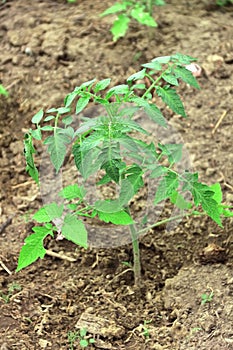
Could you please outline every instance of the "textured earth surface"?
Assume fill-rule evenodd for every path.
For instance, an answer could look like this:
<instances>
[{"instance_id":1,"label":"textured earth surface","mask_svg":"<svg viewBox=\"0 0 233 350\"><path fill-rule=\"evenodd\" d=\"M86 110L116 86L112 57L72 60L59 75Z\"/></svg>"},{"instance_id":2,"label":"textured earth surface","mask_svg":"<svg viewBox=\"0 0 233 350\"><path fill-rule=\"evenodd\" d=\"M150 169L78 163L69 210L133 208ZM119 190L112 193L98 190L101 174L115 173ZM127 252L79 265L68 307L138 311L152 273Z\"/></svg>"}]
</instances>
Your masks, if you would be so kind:
<instances>
[{"instance_id":1,"label":"textured earth surface","mask_svg":"<svg viewBox=\"0 0 233 350\"><path fill-rule=\"evenodd\" d=\"M233 204L233 141L233 6L218 8L212 0L199 1L169 0L165 6L155 8L154 15L159 27L151 29L132 23L126 36L114 44L109 31L113 17L100 18L99 14L115 2L106 0L102 1L78 0L73 5L65 1L45 0L30 2L23 0L10 0L0 2L0 82L9 90L9 98L0 96L0 247L0 350L81 349L78 337L71 348L70 331L78 335L79 328L87 328L87 336L96 340L88 349L222 350L233 349L233 277L232 273L233 257L233 228L231 219L224 220L224 230L218 227L208 219L202 218L183 219L174 230L157 229L141 238L140 242L143 276L141 291L134 288L132 272L122 262L132 262L132 248L130 244L114 248L103 249L91 248L84 250L65 240L44 242L50 254L19 273L15 273L19 251L26 236L31 233L33 213L41 206L42 201L39 190L26 173L23 155L23 135L31 125L31 118L39 109L61 106L64 98L74 87L94 78L100 79L112 77L112 84L122 84L129 75L140 69L140 65L156 57L181 52L197 58L203 72L198 79L201 88L200 92L182 84L180 91L189 118L183 119L164 110L172 121L172 125L183 139L194 169L200 173L200 179L209 184L220 181L227 204ZM203 294L210 298L203 302Z\"/></svg>"}]
</instances>

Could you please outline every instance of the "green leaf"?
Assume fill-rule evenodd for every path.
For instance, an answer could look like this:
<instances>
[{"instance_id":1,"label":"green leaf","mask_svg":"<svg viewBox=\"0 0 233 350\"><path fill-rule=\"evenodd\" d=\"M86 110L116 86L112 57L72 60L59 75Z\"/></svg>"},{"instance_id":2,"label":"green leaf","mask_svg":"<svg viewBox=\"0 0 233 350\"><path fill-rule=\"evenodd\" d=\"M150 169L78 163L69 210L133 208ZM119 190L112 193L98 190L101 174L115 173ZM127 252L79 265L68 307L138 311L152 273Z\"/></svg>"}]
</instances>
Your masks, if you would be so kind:
<instances>
[{"instance_id":1,"label":"green leaf","mask_svg":"<svg viewBox=\"0 0 233 350\"><path fill-rule=\"evenodd\" d=\"M154 19L149 13L144 11L145 10L145 6L141 6L139 5L135 7L134 7L131 12L131 16L135 19L140 23L147 26L153 27L157 27L157 24Z\"/></svg>"},{"instance_id":2,"label":"green leaf","mask_svg":"<svg viewBox=\"0 0 233 350\"><path fill-rule=\"evenodd\" d=\"M35 213L33 217L33 220L35 220L39 223L46 223L51 221L56 218L60 218L62 216L63 210L63 205L60 205L60 206L56 203L54 202L44 206Z\"/></svg>"},{"instance_id":3,"label":"green leaf","mask_svg":"<svg viewBox=\"0 0 233 350\"><path fill-rule=\"evenodd\" d=\"M59 130L59 134L61 134L66 135L70 140L71 138L70 142L74 137L74 129L70 126L69 126L64 129Z\"/></svg>"},{"instance_id":4,"label":"green leaf","mask_svg":"<svg viewBox=\"0 0 233 350\"><path fill-rule=\"evenodd\" d=\"M151 69L156 71L158 70L159 72L162 68L162 67L159 61L158 60L154 60L150 62L142 65L143 67Z\"/></svg>"},{"instance_id":5,"label":"green leaf","mask_svg":"<svg viewBox=\"0 0 233 350\"><path fill-rule=\"evenodd\" d=\"M216 183L214 184L209 187L212 192L213 190L214 194L212 198L219 204L223 203L222 202L222 196L223 198L222 194L221 185L218 183Z\"/></svg>"},{"instance_id":6,"label":"green leaf","mask_svg":"<svg viewBox=\"0 0 233 350\"><path fill-rule=\"evenodd\" d=\"M126 175L128 181L130 181L130 182L133 187L134 194L136 194L140 188L142 188L144 184L142 174L143 176L143 173L142 168L135 164L126 169L126 172L124 172L124 175Z\"/></svg>"},{"instance_id":7,"label":"green leaf","mask_svg":"<svg viewBox=\"0 0 233 350\"><path fill-rule=\"evenodd\" d=\"M79 90L76 90L72 92L65 97L64 102L65 107L69 107L72 103L73 101L77 96L79 92Z\"/></svg>"},{"instance_id":8,"label":"green leaf","mask_svg":"<svg viewBox=\"0 0 233 350\"><path fill-rule=\"evenodd\" d=\"M117 13L118 12L125 11L127 7L127 4L124 2L121 3L117 2L115 4L107 9L102 13L101 12L100 16L104 16Z\"/></svg>"},{"instance_id":9,"label":"green leaf","mask_svg":"<svg viewBox=\"0 0 233 350\"><path fill-rule=\"evenodd\" d=\"M194 183L192 188L191 191L193 195L195 204L196 206L200 203L204 211L221 227L223 227L221 222L221 218L220 217L221 211L217 202L213 198L213 197L215 193L211 190L209 186L206 185L199 182L195 182L197 183Z\"/></svg>"},{"instance_id":10,"label":"green leaf","mask_svg":"<svg viewBox=\"0 0 233 350\"><path fill-rule=\"evenodd\" d=\"M44 141L44 144L48 144L48 146L47 150L50 155L51 161L54 166L56 170L56 172L58 172L62 165L66 154L66 146L70 141L70 140L66 135L62 134L58 131L52 136L51 136Z\"/></svg>"},{"instance_id":11,"label":"green leaf","mask_svg":"<svg viewBox=\"0 0 233 350\"><path fill-rule=\"evenodd\" d=\"M81 144L80 146L80 150L83 152L85 152L92 149L96 147L103 141L104 141L104 136L98 133L99 132L95 132L87 136Z\"/></svg>"},{"instance_id":12,"label":"green leaf","mask_svg":"<svg viewBox=\"0 0 233 350\"><path fill-rule=\"evenodd\" d=\"M98 212L113 213L118 212L122 210L122 207L118 199L116 200L99 200L94 203L94 207Z\"/></svg>"},{"instance_id":13,"label":"green leaf","mask_svg":"<svg viewBox=\"0 0 233 350\"><path fill-rule=\"evenodd\" d=\"M178 63L182 65L186 65L187 63L187 65L194 61L196 61L196 59L190 56L179 53L177 53L171 56L169 57L171 57L171 61Z\"/></svg>"},{"instance_id":14,"label":"green leaf","mask_svg":"<svg viewBox=\"0 0 233 350\"><path fill-rule=\"evenodd\" d=\"M33 146L32 140L32 136L29 134L25 134L24 139L24 154L26 162L26 170L33 179L39 186L39 174L34 162L33 154L37 153L36 152Z\"/></svg>"},{"instance_id":15,"label":"green leaf","mask_svg":"<svg viewBox=\"0 0 233 350\"><path fill-rule=\"evenodd\" d=\"M64 114L69 113L70 112L70 108L66 106L65 107L61 107L57 108L57 113L61 115Z\"/></svg>"},{"instance_id":16,"label":"green leaf","mask_svg":"<svg viewBox=\"0 0 233 350\"><path fill-rule=\"evenodd\" d=\"M182 66L178 66L174 68L174 72L177 78L181 78L184 82L198 89L200 89L200 87L196 79L193 75L189 70Z\"/></svg>"},{"instance_id":17,"label":"green leaf","mask_svg":"<svg viewBox=\"0 0 233 350\"><path fill-rule=\"evenodd\" d=\"M41 130L39 127L38 129L32 130L31 129L31 134L33 138L37 140L41 140L42 139Z\"/></svg>"},{"instance_id":18,"label":"green leaf","mask_svg":"<svg viewBox=\"0 0 233 350\"><path fill-rule=\"evenodd\" d=\"M145 99L141 98L142 97L132 96L134 97L130 98L130 101L134 102L135 104L143 108L143 109L150 119L151 119L159 125L165 127L167 127L167 122L159 108L156 105L148 103Z\"/></svg>"},{"instance_id":19,"label":"green leaf","mask_svg":"<svg viewBox=\"0 0 233 350\"><path fill-rule=\"evenodd\" d=\"M54 129L55 128L49 125L47 125L42 127L41 126L40 130L45 131L53 131Z\"/></svg>"},{"instance_id":20,"label":"green leaf","mask_svg":"<svg viewBox=\"0 0 233 350\"><path fill-rule=\"evenodd\" d=\"M52 230L45 227L33 227L34 234L32 234L25 239L25 243L21 249L18 261L18 265L16 271L17 272L33 263L34 262L39 258L43 259L46 253L46 251L43 245L43 241L46 236L50 234L52 236L53 236L53 232Z\"/></svg>"},{"instance_id":21,"label":"green leaf","mask_svg":"<svg viewBox=\"0 0 233 350\"><path fill-rule=\"evenodd\" d=\"M106 172L106 173L111 179L112 180L116 183L120 182L119 181L119 169L120 161L117 159L110 159L109 161L105 162L102 166L102 167Z\"/></svg>"},{"instance_id":22,"label":"green leaf","mask_svg":"<svg viewBox=\"0 0 233 350\"><path fill-rule=\"evenodd\" d=\"M129 86L125 84L121 84L123 85L119 85L115 86L108 90L107 95L106 93L106 98L108 98L112 96L113 95L125 94L129 92Z\"/></svg>"},{"instance_id":23,"label":"green leaf","mask_svg":"<svg viewBox=\"0 0 233 350\"><path fill-rule=\"evenodd\" d=\"M64 223L63 223L61 231L63 236L67 239L78 245L82 247L87 248L88 244L87 243L87 232L85 227L82 221L77 219L74 215L68 214L67 214L64 219Z\"/></svg>"},{"instance_id":24,"label":"green leaf","mask_svg":"<svg viewBox=\"0 0 233 350\"><path fill-rule=\"evenodd\" d=\"M184 117L186 117L186 115L183 104L179 96L174 89L173 89L169 87L164 87L157 86L156 89L157 94L162 98L163 102L169 106L174 112Z\"/></svg>"},{"instance_id":25,"label":"green leaf","mask_svg":"<svg viewBox=\"0 0 233 350\"><path fill-rule=\"evenodd\" d=\"M65 187L59 192L59 196L61 196L61 197L69 200L78 198L81 199L85 196L85 191L83 187L80 187L76 184L72 185L69 185Z\"/></svg>"},{"instance_id":26,"label":"green leaf","mask_svg":"<svg viewBox=\"0 0 233 350\"><path fill-rule=\"evenodd\" d=\"M49 117L48 115L45 119L44 117L44 122L49 121L55 119L55 116L51 115Z\"/></svg>"},{"instance_id":27,"label":"green leaf","mask_svg":"<svg viewBox=\"0 0 233 350\"><path fill-rule=\"evenodd\" d=\"M150 175L150 178L157 178L166 173L167 173L169 169L161 165L157 165L155 164L152 169L150 168L152 171Z\"/></svg>"},{"instance_id":28,"label":"green leaf","mask_svg":"<svg viewBox=\"0 0 233 350\"><path fill-rule=\"evenodd\" d=\"M63 118L62 121L65 125L70 125L73 121L73 117L71 116L67 116Z\"/></svg>"},{"instance_id":29,"label":"green leaf","mask_svg":"<svg viewBox=\"0 0 233 350\"><path fill-rule=\"evenodd\" d=\"M134 194L134 190L133 186L129 180L128 179L124 179L121 181L121 185L119 197L119 202L121 206L122 207L128 204L131 199L133 198Z\"/></svg>"},{"instance_id":30,"label":"green leaf","mask_svg":"<svg viewBox=\"0 0 233 350\"><path fill-rule=\"evenodd\" d=\"M155 5L158 6L162 6L166 4L167 3L163 0L155 0Z\"/></svg>"},{"instance_id":31,"label":"green leaf","mask_svg":"<svg viewBox=\"0 0 233 350\"><path fill-rule=\"evenodd\" d=\"M33 117L31 121L31 122L35 124L39 124L41 120L43 117L44 113L43 109L40 109Z\"/></svg>"},{"instance_id":32,"label":"green leaf","mask_svg":"<svg viewBox=\"0 0 233 350\"><path fill-rule=\"evenodd\" d=\"M3 95L7 97L9 94L7 90L6 90L2 84L0 84L0 95Z\"/></svg>"},{"instance_id":33,"label":"green leaf","mask_svg":"<svg viewBox=\"0 0 233 350\"><path fill-rule=\"evenodd\" d=\"M193 204L189 202L185 200L185 199L179 192L175 191L174 191L170 197L170 199L171 203L175 204L178 209L184 210L191 209L192 205Z\"/></svg>"},{"instance_id":34,"label":"green leaf","mask_svg":"<svg viewBox=\"0 0 233 350\"><path fill-rule=\"evenodd\" d=\"M230 210L223 209L221 214L225 217L233 217L233 211L228 211Z\"/></svg>"},{"instance_id":35,"label":"green leaf","mask_svg":"<svg viewBox=\"0 0 233 350\"><path fill-rule=\"evenodd\" d=\"M169 198L178 187L179 183L178 181L177 174L173 173L174 172L169 172L168 174L163 177L160 181L155 195L154 204L156 204L160 202L165 199Z\"/></svg>"},{"instance_id":36,"label":"green leaf","mask_svg":"<svg viewBox=\"0 0 233 350\"><path fill-rule=\"evenodd\" d=\"M95 93L99 92L99 91L103 90L108 87L111 81L111 79L109 78L102 80L98 82L97 83L94 88L95 89L93 89Z\"/></svg>"},{"instance_id":37,"label":"green leaf","mask_svg":"<svg viewBox=\"0 0 233 350\"><path fill-rule=\"evenodd\" d=\"M92 86L93 84L96 80L95 78L91 80L86 82L82 83L80 87L81 89ZM76 89L75 90L76 92Z\"/></svg>"},{"instance_id":38,"label":"green leaf","mask_svg":"<svg viewBox=\"0 0 233 350\"><path fill-rule=\"evenodd\" d=\"M179 84L177 79L173 74L167 73L165 74L163 74L162 78L167 82L172 85L178 86Z\"/></svg>"},{"instance_id":39,"label":"green leaf","mask_svg":"<svg viewBox=\"0 0 233 350\"><path fill-rule=\"evenodd\" d=\"M169 163L172 164L176 163L180 161L182 157L182 152L183 144L166 144L164 145L160 143L158 143L158 147L162 150L162 155L166 155L168 158Z\"/></svg>"},{"instance_id":40,"label":"green leaf","mask_svg":"<svg viewBox=\"0 0 233 350\"><path fill-rule=\"evenodd\" d=\"M128 82L138 80L144 79L144 78L146 74L146 69L144 69L140 70L140 71L133 74L129 77L127 79Z\"/></svg>"},{"instance_id":41,"label":"green leaf","mask_svg":"<svg viewBox=\"0 0 233 350\"><path fill-rule=\"evenodd\" d=\"M130 215L124 211L122 209L122 211L111 213L98 212L98 215L99 219L107 223L111 222L112 223L116 225L129 225L134 223L134 222Z\"/></svg>"},{"instance_id":42,"label":"green leaf","mask_svg":"<svg viewBox=\"0 0 233 350\"><path fill-rule=\"evenodd\" d=\"M75 164L77 168L80 172L85 181L91 174L93 174L98 170L100 169L102 162L98 162L98 155L100 154L100 150L98 148L90 149L89 151L85 152L82 151L79 144L74 144L72 150L74 156Z\"/></svg>"},{"instance_id":43,"label":"green leaf","mask_svg":"<svg viewBox=\"0 0 233 350\"><path fill-rule=\"evenodd\" d=\"M84 339L80 339L79 344L82 348L84 348L88 347L89 344L88 340Z\"/></svg>"},{"instance_id":44,"label":"green leaf","mask_svg":"<svg viewBox=\"0 0 233 350\"><path fill-rule=\"evenodd\" d=\"M111 29L112 30L110 30L113 36L113 41L117 41L120 37L124 37L128 29L128 25L130 21L129 17L128 16L124 14L120 14L116 20L115 20Z\"/></svg>"},{"instance_id":45,"label":"green leaf","mask_svg":"<svg viewBox=\"0 0 233 350\"><path fill-rule=\"evenodd\" d=\"M98 186L107 184L107 183L111 182L112 179L107 174L106 173L97 183Z\"/></svg>"},{"instance_id":46,"label":"green leaf","mask_svg":"<svg viewBox=\"0 0 233 350\"><path fill-rule=\"evenodd\" d=\"M152 59L152 62L158 62L162 64L168 64L166 63L170 62L171 58L171 56L162 56L160 57L159 57Z\"/></svg>"},{"instance_id":47,"label":"green leaf","mask_svg":"<svg viewBox=\"0 0 233 350\"><path fill-rule=\"evenodd\" d=\"M75 113L77 114L81 112L88 104L90 99L90 96L89 95L85 95L79 98L77 103L76 105L76 109Z\"/></svg>"},{"instance_id":48,"label":"green leaf","mask_svg":"<svg viewBox=\"0 0 233 350\"><path fill-rule=\"evenodd\" d=\"M185 179L182 189L183 191L186 190L190 191L192 194L194 199L194 203L196 206L201 205L203 210L207 213L209 217L213 220L222 228L222 225L220 216L222 211L222 207L219 204L220 193L217 187L219 186L214 185L213 189L207 185L202 183L198 182L198 174L196 173L193 174L188 172L183 174L183 179Z\"/></svg>"}]
</instances>

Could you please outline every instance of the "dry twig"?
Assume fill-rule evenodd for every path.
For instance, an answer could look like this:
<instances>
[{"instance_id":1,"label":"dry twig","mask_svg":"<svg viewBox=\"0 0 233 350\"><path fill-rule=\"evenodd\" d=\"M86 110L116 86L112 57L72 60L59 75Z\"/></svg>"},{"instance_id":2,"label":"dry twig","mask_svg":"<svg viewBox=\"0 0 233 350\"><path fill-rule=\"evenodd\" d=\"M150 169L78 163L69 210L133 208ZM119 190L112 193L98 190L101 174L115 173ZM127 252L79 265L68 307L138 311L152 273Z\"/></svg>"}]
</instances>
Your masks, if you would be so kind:
<instances>
[{"instance_id":1,"label":"dry twig","mask_svg":"<svg viewBox=\"0 0 233 350\"><path fill-rule=\"evenodd\" d=\"M227 113L226 109L222 114L214 127L212 131L212 135L213 134L215 133L217 129L220 125L225 117Z\"/></svg>"}]
</instances>

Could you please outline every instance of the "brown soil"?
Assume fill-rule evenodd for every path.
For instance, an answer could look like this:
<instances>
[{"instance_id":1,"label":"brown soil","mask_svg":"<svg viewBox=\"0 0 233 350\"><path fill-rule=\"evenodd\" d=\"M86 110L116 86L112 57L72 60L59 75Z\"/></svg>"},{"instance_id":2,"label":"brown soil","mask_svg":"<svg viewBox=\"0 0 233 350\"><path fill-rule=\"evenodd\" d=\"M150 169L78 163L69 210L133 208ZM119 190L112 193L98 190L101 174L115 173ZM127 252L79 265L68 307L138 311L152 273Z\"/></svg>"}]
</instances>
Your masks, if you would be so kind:
<instances>
[{"instance_id":1,"label":"brown soil","mask_svg":"<svg viewBox=\"0 0 233 350\"><path fill-rule=\"evenodd\" d=\"M209 184L219 181L222 186L225 198L229 204L233 204L233 154L232 150L233 116L233 16L232 7L217 8L212 0L200 1L170 0L166 6L156 8L155 17L159 24L158 28L150 30L134 23L125 37L114 44L109 31L111 18L100 19L98 15L114 1L79 1L70 5L66 1L44 0L29 2L25 0L0 1L0 27L1 49L0 81L10 92L9 98L0 97L1 191L1 225L0 282L0 349L72 349L68 339L68 331L77 332L79 327L86 327L89 335L95 338L95 343L88 348L97 349L218 350L233 349L233 279L232 275L233 251L232 219L224 220L224 229L219 228L209 220L196 218L182 221L176 229L168 232L162 227L140 239L143 274L143 285L140 293L133 287L133 275L122 262L132 262L131 244L112 249L90 249L86 251L65 240L46 242L46 248L74 258L75 262L48 256L18 273L14 273L23 239L30 233L33 225L31 214L41 206L41 198L37 188L26 174L23 156L23 134L30 125L31 116L40 109L62 105L64 96L76 86L95 77L99 79L111 77L113 83L124 83L125 78L140 69L140 65L158 56L181 52L198 58L203 70L199 82L202 90L196 91L186 86L182 87L182 95L189 118L184 120L173 115L173 120L187 147L192 158L194 169L200 173L200 179ZM3 300L13 282L22 290L15 289L7 300ZM213 298L209 302L201 303L203 293L213 293ZM80 349L79 341L75 340L73 349ZM221 115L223 121L214 129Z\"/></svg>"}]
</instances>

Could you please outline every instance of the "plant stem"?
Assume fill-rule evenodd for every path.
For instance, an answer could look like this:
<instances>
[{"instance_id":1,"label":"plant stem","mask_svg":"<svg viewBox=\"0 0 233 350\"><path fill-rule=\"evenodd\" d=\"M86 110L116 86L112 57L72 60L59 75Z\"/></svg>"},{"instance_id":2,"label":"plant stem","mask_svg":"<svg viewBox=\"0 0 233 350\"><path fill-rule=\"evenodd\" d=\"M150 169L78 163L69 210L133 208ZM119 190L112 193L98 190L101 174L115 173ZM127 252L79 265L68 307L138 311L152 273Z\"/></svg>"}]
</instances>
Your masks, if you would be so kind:
<instances>
[{"instance_id":1,"label":"plant stem","mask_svg":"<svg viewBox=\"0 0 233 350\"><path fill-rule=\"evenodd\" d=\"M205 213L194 214L193 212L190 213L177 215L177 216L170 217L170 218L159 221L153 224L148 226L145 228L138 231L137 230L137 235L144 233L153 228L169 222L172 221L185 217L197 215L199 216L206 215Z\"/></svg>"},{"instance_id":2,"label":"plant stem","mask_svg":"<svg viewBox=\"0 0 233 350\"><path fill-rule=\"evenodd\" d=\"M135 286L140 287L141 275L141 271L140 254L138 237L138 233L136 229L135 228L134 224L131 224L130 226L129 224L132 241L133 251L133 257L134 261L133 262L134 278L134 282Z\"/></svg>"}]
</instances>

